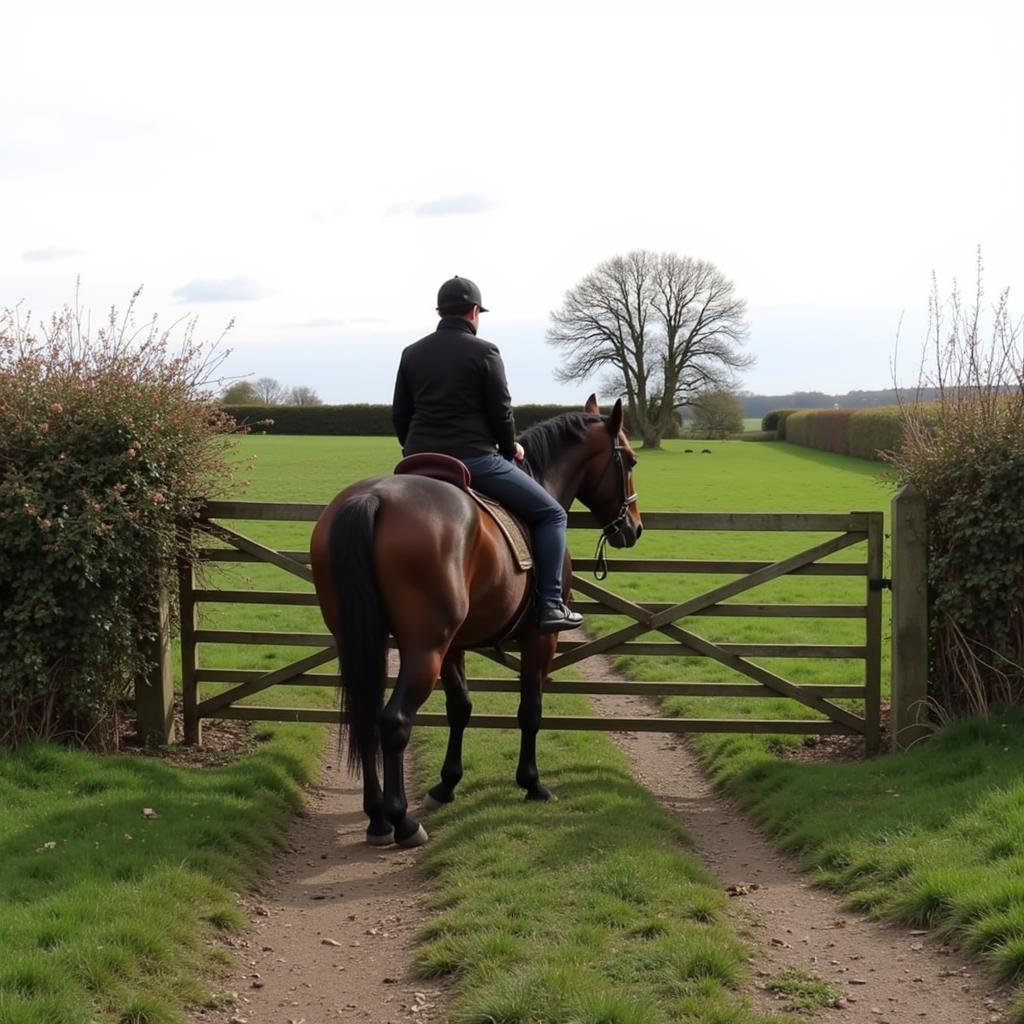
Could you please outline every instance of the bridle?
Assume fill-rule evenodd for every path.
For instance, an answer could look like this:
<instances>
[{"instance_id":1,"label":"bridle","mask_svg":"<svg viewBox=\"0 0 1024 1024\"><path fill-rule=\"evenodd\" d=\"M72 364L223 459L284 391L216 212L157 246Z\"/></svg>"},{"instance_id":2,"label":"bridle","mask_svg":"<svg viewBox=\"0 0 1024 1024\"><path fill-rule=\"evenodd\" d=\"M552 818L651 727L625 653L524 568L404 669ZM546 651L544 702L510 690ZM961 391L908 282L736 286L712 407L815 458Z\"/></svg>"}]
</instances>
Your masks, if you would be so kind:
<instances>
[{"instance_id":1,"label":"bridle","mask_svg":"<svg viewBox=\"0 0 1024 1024\"><path fill-rule=\"evenodd\" d=\"M602 533L599 539L595 556L596 565L594 570L595 578L599 580L606 579L609 571L605 551L607 543L611 536L622 532L622 528L627 520L630 506L638 501L638 492L628 492L628 473L622 453L626 450L616 434L612 439L612 451L609 460L593 488L595 494L613 465L618 465L622 503L616 516L608 523L602 527Z\"/></svg>"}]
</instances>

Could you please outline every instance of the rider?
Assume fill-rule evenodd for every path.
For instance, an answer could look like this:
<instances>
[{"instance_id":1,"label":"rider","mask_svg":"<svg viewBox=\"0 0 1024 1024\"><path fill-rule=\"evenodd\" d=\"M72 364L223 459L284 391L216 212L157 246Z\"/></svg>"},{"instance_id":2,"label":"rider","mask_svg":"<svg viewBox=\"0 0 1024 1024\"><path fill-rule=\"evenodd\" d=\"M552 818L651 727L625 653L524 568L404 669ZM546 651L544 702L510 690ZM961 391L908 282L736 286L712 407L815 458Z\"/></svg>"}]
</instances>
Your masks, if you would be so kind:
<instances>
[{"instance_id":1,"label":"rider","mask_svg":"<svg viewBox=\"0 0 1024 1024\"><path fill-rule=\"evenodd\" d=\"M581 626L583 618L563 602L562 574L566 545L566 510L521 467L525 452L516 440L512 409L502 357L496 345L476 337L483 306L480 290L471 280L456 276L440 285L436 307L441 319L435 332L404 348L396 380L391 418L405 456L423 452L439 452L460 459L471 472L473 488L498 501L530 526L534 549L539 631L552 633Z\"/></svg>"}]
</instances>

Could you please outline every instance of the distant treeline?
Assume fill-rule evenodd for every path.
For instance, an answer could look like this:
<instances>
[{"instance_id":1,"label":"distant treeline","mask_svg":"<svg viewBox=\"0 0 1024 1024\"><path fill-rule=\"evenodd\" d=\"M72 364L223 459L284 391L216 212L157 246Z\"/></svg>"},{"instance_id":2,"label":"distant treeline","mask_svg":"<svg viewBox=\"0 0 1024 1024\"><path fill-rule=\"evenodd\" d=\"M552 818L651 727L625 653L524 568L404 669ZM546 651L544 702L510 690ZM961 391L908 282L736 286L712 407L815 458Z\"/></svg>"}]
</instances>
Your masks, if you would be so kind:
<instances>
[{"instance_id":1,"label":"distant treeline","mask_svg":"<svg viewBox=\"0 0 1024 1024\"><path fill-rule=\"evenodd\" d=\"M837 407L841 409L871 408L897 404L901 401L932 401L938 396L935 388L914 389L858 390L836 395L810 391L771 396L744 394L738 396L743 406L745 417L762 417L770 411L777 409L829 409Z\"/></svg>"},{"instance_id":2,"label":"distant treeline","mask_svg":"<svg viewBox=\"0 0 1024 1024\"><path fill-rule=\"evenodd\" d=\"M237 421L257 433L291 435L393 436L390 404L309 405L305 406L281 405L225 405L221 407ZM513 407L517 430L521 431L538 422L567 411L582 411L580 406L528 404Z\"/></svg>"}]
</instances>

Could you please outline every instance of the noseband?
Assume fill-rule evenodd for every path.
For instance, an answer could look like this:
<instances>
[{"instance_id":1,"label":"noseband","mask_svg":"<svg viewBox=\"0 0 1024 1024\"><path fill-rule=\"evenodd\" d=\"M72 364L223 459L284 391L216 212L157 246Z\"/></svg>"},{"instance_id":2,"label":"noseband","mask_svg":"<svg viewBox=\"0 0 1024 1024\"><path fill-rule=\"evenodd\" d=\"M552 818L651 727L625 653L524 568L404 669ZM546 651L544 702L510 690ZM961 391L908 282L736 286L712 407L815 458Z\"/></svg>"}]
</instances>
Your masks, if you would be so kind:
<instances>
[{"instance_id":1,"label":"noseband","mask_svg":"<svg viewBox=\"0 0 1024 1024\"><path fill-rule=\"evenodd\" d=\"M628 518L629 507L638 501L638 493L628 491L628 474L622 454L625 449L619 442L619 438L615 435L612 439L612 452L609 460L594 486L595 493L613 465L617 465L619 472L622 503L616 516L602 528L602 534L599 539L595 556L596 564L594 572L596 579L603 580L607 578L609 570L605 550L609 538L617 533L621 533L624 525Z\"/></svg>"}]
</instances>

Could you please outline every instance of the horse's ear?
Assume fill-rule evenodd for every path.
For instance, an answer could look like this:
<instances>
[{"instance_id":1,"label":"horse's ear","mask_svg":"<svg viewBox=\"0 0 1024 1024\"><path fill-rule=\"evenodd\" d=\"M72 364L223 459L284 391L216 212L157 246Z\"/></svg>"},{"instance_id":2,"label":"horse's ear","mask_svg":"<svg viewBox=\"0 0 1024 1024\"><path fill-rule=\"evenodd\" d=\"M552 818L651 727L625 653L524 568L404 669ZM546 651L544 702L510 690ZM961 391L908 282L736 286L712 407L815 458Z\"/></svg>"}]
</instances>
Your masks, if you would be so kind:
<instances>
[{"instance_id":1,"label":"horse's ear","mask_svg":"<svg viewBox=\"0 0 1024 1024\"><path fill-rule=\"evenodd\" d=\"M600 410L596 395L592 393L587 400L584 407L584 412L592 414L600 414Z\"/></svg>"},{"instance_id":2,"label":"horse's ear","mask_svg":"<svg viewBox=\"0 0 1024 1024\"><path fill-rule=\"evenodd\" d=\"M617 399L612 411L607 420L607 425L609 433L613 436L617 436L622 429L623 423L623 407L621 398Z\"/></svg>"}]
</instances>

